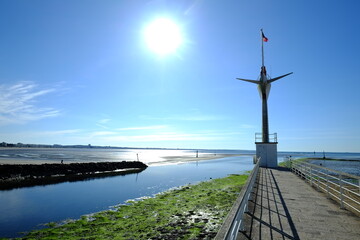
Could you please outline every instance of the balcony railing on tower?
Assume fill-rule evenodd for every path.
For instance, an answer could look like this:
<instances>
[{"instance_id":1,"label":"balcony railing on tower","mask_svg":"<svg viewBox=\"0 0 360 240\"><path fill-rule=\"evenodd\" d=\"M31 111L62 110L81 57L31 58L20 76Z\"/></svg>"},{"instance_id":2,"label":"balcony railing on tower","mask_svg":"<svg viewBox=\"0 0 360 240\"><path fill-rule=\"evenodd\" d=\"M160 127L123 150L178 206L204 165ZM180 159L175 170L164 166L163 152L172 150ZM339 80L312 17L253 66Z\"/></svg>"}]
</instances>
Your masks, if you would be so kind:
<instances>
[{"instance_id":1,"label":"balcony railing on tower","mask_svg":"<svg viewBox=\"0 0 360 240\"><path fill-rule=\"evenodd\" d=\"M277 133L271 133L273 134L269 134L269 143L278 143L277 138ZM264 142L262 140L262 133L255 133L255 143L260 143Z\"/></svg>"}]
</instances>

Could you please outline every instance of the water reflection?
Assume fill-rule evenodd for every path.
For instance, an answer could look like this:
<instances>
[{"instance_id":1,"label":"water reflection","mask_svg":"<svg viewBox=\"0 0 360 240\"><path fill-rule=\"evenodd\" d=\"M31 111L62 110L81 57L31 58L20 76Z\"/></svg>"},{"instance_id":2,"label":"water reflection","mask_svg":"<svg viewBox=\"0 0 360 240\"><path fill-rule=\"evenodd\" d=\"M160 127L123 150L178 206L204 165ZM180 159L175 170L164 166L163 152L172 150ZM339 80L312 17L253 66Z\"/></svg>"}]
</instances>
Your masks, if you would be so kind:
<instances>
[{"instance_id":1,"label":"water reflection","mask_svg":"<svg viewBox=\"0 0 360 240\"><path fill-rule=\"evenodd\" d=\"M55 221L61 221L70 218L78 218L82 215L107 209L111 206L123 203L127 200L155 194L161 192L170 188L214 178L224 177L229 174L239 174L252 169L252 158L248 156L234 157L189 163L179 165L153 166L138 174L133 174L122 176L110 177L78 182L69 182L52 185L18 189L0 192L0 237L11 237L18 236L18 232L27 231L35 228L39 228L39 224Z\"/></svg>"}]
</instances>

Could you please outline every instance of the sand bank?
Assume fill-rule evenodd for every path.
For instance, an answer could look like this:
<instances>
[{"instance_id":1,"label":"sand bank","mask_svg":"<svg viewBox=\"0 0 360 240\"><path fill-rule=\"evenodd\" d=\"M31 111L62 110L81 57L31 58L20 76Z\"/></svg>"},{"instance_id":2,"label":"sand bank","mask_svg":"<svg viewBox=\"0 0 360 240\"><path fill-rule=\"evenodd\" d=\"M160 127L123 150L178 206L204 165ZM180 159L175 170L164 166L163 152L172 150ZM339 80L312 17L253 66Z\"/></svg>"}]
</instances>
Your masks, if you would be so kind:
<instances>
[{"instance_id":1,"label":"sand bank","mask_svg":"<svg viewBox=\"0 0 360 240\"><path fill-rule=\"evenodd\" d=\"M228 157L241 156L247 156L244 154L199 154L199 157L186 155L187 156L167 156L163 157L163 160L159 161L150 162L146 162L147 165L152 166L164 165L175 164L179 164L188 162L192 162L210 160L219 159Z\"/></svg>"}]
</instances>

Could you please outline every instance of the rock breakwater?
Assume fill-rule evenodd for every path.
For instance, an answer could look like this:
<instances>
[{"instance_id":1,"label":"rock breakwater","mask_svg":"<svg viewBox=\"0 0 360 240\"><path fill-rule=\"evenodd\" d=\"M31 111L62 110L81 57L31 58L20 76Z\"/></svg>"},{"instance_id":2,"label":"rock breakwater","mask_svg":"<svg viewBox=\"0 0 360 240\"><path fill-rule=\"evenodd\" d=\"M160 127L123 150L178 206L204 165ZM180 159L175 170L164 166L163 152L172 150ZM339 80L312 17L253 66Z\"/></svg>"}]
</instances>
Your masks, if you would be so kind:
<instances>
[{"instance_id":1,"label":"rock breakwater","mask_svg":"<svg viewBox=\"0 0 360 240\"><path fill-rule=\"evenodd\" d=\"M147 165L138 161L127 162L126 160L121 162L96 162L82 163L60 164L43 164L39 165L31 164L6 164L0 165L0 190L10 189L20 187L39 185L44 185L58 183L68 181L77 181L92 178L104 177L116 175L121 175L140 172L147 168Z\"/></svg>"}]
</instances>

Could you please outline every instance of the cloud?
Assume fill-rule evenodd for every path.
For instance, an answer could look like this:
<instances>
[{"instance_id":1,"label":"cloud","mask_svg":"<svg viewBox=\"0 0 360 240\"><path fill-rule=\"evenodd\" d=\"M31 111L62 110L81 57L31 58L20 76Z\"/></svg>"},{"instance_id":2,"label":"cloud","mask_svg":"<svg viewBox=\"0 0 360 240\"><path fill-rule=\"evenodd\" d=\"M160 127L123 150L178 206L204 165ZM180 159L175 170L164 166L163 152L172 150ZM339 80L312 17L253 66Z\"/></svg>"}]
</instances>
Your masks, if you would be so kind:
<instances>
[{"instance_id":1,"label":"cloud","mask_svg":"<svg viewBox=\"0 0 360 240\"><path fill-rule=\"evenodd\" d=\"M205 115L199 114L190 114L188 115L174 115L163 117L158 117L146 115L139 116L143 119L150 120L158 120L177 121L210 121L223 120L224 118L220 116Z\"/></svg>"},{"instance_id":2,"label":"cloud","mask_svg":"<svg viewBox=\"0 0 360 240\"><path fill-rule=\"evenodd\" d=\"M98 121L98 123L103 124L105 124L111 121L111 119L107 118L103 119L102 119Z\"/></svg>"},{"instance_id":3,"label":"cloud","mask_svg":"<svg viewBox=\"0 0 360 240\"><path fill-rule=\"evenodd\" d=\"M118 133L117 132L107 131L95 131L97 132L93 132L91 135L91 137L102 136L114 135Z\"/></svg>"},{"instance_id":4,"label":"cloud","mask_svg":"<svg viewBox=\"0 0 360 240\"><path fill-rule=\"evenodd\" d=\"M110 118L104 118L99 120L98 120L96 124L98 126L104 129L108 129L110 127L106 126L111 120Z\"/></svg>"},{"instance_id":5,"label":"cloud","mask_svg":"<svg viewBox=\"0 0 360 240\"><path fill-rule=\"evenodd\" d=\"M112 143L113 144L120 145L132 143L163 142L209 142L220 141L226 139L232 139L243 134L240 132L233 132L235 131L227 132L228 131L222 132L211 130L206 130L187 132L178 131L174 129L169 125L151 125L149 126L139 126L120 128L114 129L107 131L102 131L92 132L90 135L91 138L100 142Z\"/></svg>"},{"instance_id":6,"label":"cloud","mask_svg":"<svg viewBox=\"0 0 360 240\"><path fill-rule=\"evenodd\" d=\"M38 89L37 85L32 82L28 81L24 81L11 85L0 85L0 123L1 125L25 123L30 121L34 121L46 118L53 117L60 115L60 111L49 107L45 108L36 106L37 101L36 100L38 97L43 96L55 91L55 89Z\"/></svg>"},{"instance_id":7,"label":"cloud","mask_svg":"<svg viewBox=\"0 0 360 240\"><path fill-rule=\"evenodd\" d=\"M165 125L154 125L152 126L147 126L135 127L121 128L115 129L119 131L123 131L140 130L154 130L167 128L167 126Z\"/></svg>"},{"instance_id":8,"label":"cloud","mask_svg":"<svg viewBox=\"0 0 360 240\"><path fill-rule=\"evenodd\" d=\"M82 132L82 130L78 129L69 129L67 130L59 130L51 131L39 132L39 134L48 135L65 135L69 134L71 135L73 134Z\"/></svg>"},{"instance_id":9,"label":"cloud","mask_svg":"<svg viewBox=\"0 0 360 240\"><path fill-rule=\"evenodd\" d=\"M217 140L220 138L217 136L209 136L202 134L197 134L177 133L162 133L158 134L140 135L122 136L118 135L114 136L106 136L106 141L117 142L152 142L173 141L210 141Z\"/></svg>"}]
</instances>

